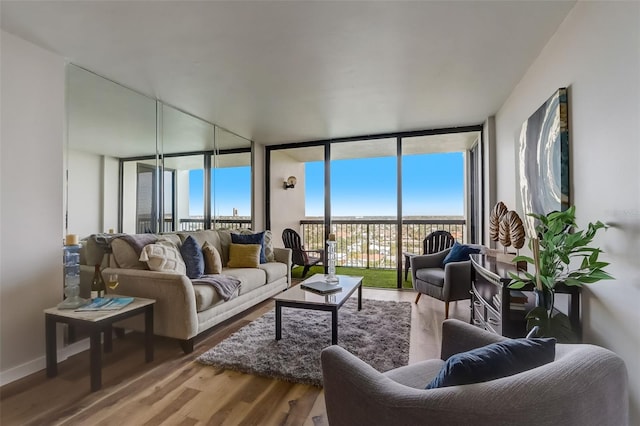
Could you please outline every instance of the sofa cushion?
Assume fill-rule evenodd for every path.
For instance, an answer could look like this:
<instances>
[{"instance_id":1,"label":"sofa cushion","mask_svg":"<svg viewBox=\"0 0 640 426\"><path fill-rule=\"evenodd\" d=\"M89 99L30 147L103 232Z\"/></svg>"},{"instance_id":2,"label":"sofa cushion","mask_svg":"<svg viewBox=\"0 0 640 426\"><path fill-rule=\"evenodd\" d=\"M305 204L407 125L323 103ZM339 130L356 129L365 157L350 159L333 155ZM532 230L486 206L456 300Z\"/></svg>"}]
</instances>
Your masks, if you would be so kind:
<instances>
[{"instance_id":1,"label":"sofa cushion","mask_svg":"<svg viewBox=\"0 0 640 426\"><path fill-rule=\"evenodd\" d=\"M279 279L287 276L288 268L286 264L278 262L268 262L260 265L259 264L259 268L265 271L266 275L266 282L269 283L273 282Z\"/></svg>"},{"instance_id":2,"label":"sofa cushion","mask_svg":"<svg viewBox=\"0 0 640 426\"><path fill-rule=\"evenodd\" d=\"M193 287L196 299L196 311L201 312L210 308L217 304L224 302L215 288L209 285L203 284L194 284Z\"/></svg>"},{"instance_id":3,"label":"sofa cushion","mask_svg":"<svg viewBox=\"0 0 640 426\"><path fill-rule=\"evenodd\" d=\"M447 255L444 259L442 264L444 268L447 263L454 262L466 261L470 260L469 254L475 254L480 253L480 249L466 245L460 244L456 241Z\"/></svg>"},{"instance_id":4,"label":"sofa cushion","mask_svg":"<svg viewBox=\"0 0 640 426\"><path fill-rule=\"evenodd\" d=\"M420 269L417 269L415 274L417 279L442 287L444 284L445 270L441 268L424 268Z\"/></svg>"},{"instance_id":5,"label":"sofa cushion","mask_svg":"<svg viewBox=\"0 0 640 426\"><path fill-rule=\"evenodd\" d=\"M531 339L511 339L491 344L465 352L456 354L447 359L439 374L427 385L427 389L469 384L488 381L516 374L547 364L555 359L555 348L556 340L552 338L533 338Z\"/></svg>"},{"instance_id":6,"label":"sofa cushion","mask_svg":"<svg viewBox=\"0 0 640 426\"><path fill-rule=\"evenodd\" d=\"M260 258L261 244L238 244L232 243L229 247L229 260L227 264L228 268L257 268L260 264Z\"/></svg>"},{"instance_id":7,"label":"sofa cushion","mask_svg":"<svg viewBox=\"0 0 640 426\"><path fill-rule=\"evenodd\" d=\"M201 277L204 273L204 259L201 248L197 241L191 236L187 236L180 247L180 252L186 266L186 276L192 279Z\"/></svg>"},{"instance_id":8,"label":"sofa cushion","mask_svg":"<svg viewBox=\"0 0 640 426\"><path fill-rule=\"evenodd\" d=\"M240 294L241 295L245 294L253 290L266 284L266 273L263 269L257 268L224 268L222 273L236 278L241 281Z\"/></svg>"},{"instance_id":9,"label":"sofa cushion","mask_svg":"<svg viewBox=\"0 0 640 426\"><path fill-rule=\"evenodd\" d=\"M444 365L446 363L440 359L431 359L396 368L383 373L386 376L392 380L403 385L417 389L424 389L426 384L430 383L439 373Z\"/></svg>"},{"instance_id":10,"label":"sofa cushion","mask_svg":"<svg viewBox=\"0 0 640 426\"><path fill-rule=\"evenodd\" d=\"M148 270L148 267L146 263L139 260L139 256L133 248L127 242L120 238L116 238L111 243L113 257L119 268L130 269Z\"/></svg>"},{"instance_id":11,"label":"sofa cushion","mask_svg":"<svg viewBox=\"0 0 640 426\"><path fill-rule=\"evenodd\" d=\"M166 233L168 234L163 234L158 237L158 242L168 242L172 244L177 248L181 246L182 242L181 238L176 234Z\"/></svg>"},{"instance_id":12,"label":"sofa cushion","mask_svg":"<svg viewBox=\"0 0 640 426\"><path fill-rule=\"evenodd\" d=\"M232 243L237 244L260 244L260 263L262 264L267 262L265 253L264 244L264 232L260 232L258 233L245 234L233 233L231 235L231 239Z\"/></svg>"},{"instance_id":13,"label":"sofa cushion","mask_svg":"<svg viewBox=\"0 0 640 426\"><path fill-rule=\"evenodd\" d=\"M218 251L210 242L206 241L202 247L203 254L205 263L205 274L220 274L222 270L222 262L221 257Z\"/></svg>"},{"instance_id":14,"label":"sofa cushion","mask_svg":"<svg viewBox=\"0 0 640 426\"><path fill-rule=\"evenodd\" d=\"M146 262L150 270L154 271L173 272L184 275L186 272L186 267L179 250L172 244L160 244L150 244L144 247L140 257L140 261Z\"/></svg>"},{"instance_id":15,"label":"sofa cushion","mask_svg":"<svg viewBox=\"0 0 640 426\"><path fill-rule=\"evenodd\" d=\"M220 252L223 264L223 266L227 266L229 259L229 246L231 243L231 232L227 230L218 230L218 235L220 243Z\"/></svg>"}]
</instances>

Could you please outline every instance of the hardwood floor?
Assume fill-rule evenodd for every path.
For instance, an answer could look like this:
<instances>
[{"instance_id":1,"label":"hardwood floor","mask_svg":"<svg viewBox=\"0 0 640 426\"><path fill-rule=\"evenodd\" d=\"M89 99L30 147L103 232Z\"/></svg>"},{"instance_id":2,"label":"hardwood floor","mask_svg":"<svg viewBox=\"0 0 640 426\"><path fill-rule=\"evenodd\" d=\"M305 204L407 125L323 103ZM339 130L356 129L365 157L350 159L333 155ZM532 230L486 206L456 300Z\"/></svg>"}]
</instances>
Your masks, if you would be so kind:
<instances>
[{"instance_id":1,"label":"hardwood floor","mask_svg":"<svg viewBox=\"0 0 640 426\"><path fill-rule=\"evenodd\" d=\"M16 425L327 425L323 393L320 388L249 375L202 365L195 361L198 356L240 328L274 307L273 301L269 300L238 317L229 320L197 339L193 353L185 355L176 341L158 337L155 341L155 361L145 364L142 334L129 332L123 339L114 339L113 352L103 355L103 388L93 394L89 390L89 352L85 351L59 363L57 377L48 379L44 370L0 388L0 422L3 426ZM363 298L386 300L412 301L412 322L409 363L439 356L441 325L444 318L444 303L424 296L417 305L413 303L415 296L413 291L382 290L364 288ZM469 301L460 301L451 305L451 317L469 321Z\"/></svg>"}]
</instances>

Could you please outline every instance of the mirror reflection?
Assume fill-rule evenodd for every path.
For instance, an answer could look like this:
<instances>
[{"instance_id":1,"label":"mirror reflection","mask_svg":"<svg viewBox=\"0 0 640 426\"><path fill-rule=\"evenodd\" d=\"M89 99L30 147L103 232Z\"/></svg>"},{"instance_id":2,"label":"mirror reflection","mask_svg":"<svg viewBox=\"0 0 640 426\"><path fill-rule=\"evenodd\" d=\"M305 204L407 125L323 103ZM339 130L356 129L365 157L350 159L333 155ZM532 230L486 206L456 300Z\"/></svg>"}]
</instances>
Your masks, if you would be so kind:
<instances>
[{"instance_id":1,"label":"mirror reflection","mask_svg":"<svg viewBox=\"0 0 640 426\"><path fill-rule=\"evenodd\" d=\"M68 128L66 158L67 177L66 198L66 232L83 236L102 232L147 233L216 228L250 228L252 222L251 141L187 113L138 93L74 65L68 65Z\"/></svg>"}]
</instances>

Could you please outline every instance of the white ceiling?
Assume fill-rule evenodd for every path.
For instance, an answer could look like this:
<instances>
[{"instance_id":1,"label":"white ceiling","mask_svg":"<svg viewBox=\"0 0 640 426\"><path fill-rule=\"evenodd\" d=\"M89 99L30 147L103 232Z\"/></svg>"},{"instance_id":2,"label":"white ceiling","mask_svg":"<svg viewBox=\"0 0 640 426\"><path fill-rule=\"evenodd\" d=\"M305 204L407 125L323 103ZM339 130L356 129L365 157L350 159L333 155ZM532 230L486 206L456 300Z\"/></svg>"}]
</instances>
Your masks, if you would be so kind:
<instances>
[{"instance_id":1,"label":"white ceiling","mask_svg":"<svg viewBox=\"0 0 640 426\"><path fill-rule=\"evenodd\" d=\"M570 1L151 1L1 1L1 28L65 57L69 61L261 143L271 144L381 133L479 124L496 112L575 3Z\"/></svg>"}]
</instances>

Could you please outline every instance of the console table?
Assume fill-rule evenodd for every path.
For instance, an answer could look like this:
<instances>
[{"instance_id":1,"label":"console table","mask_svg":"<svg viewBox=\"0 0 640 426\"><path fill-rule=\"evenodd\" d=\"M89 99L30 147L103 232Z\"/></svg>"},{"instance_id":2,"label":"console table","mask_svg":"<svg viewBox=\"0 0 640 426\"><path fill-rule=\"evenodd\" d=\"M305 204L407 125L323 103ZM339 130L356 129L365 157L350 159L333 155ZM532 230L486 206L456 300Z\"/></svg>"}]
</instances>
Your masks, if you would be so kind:
<instances>
[{"instance_id":1,"label":"console table","mask_svg":"<svg viewBox=\"0 0 640 426\"><path fill-rule=\"evenodd\" d=\"M57 352L56 323L65 323L70 325L84 327L90 331L90 357L91 391L98 391L102 385L101 375L102 365L102 351L101 336L104 332L104 352L110 352L112 348L112 323L140 314L145 314L145 362L153 362L153 306L156 301L152 299L136 298L132 303L116 311L75 311L71 309L63 309L53 308L45 309L46 368L48 377L55 377L57 373Z\"/></svg>"},{"instance_id":2,"label":"console table","mask_svg":"<svg viewBox=\"0 0 640 426\"><path fill-rule=\"evenodd\" d=\"M526 314L535 307L534 285L530 284L521 289L528 297L528 301L525 306L525 310L511 310L511 293L508 286L511 281L509 273L519 274L518 270L514 264L500 262L494 257L482 254L470 254L472 269L471 310L471 323L494 333L513 338L524 337L526 333ZM580 317L580 287L570 286L558 284L556 288L556 294L569 294L568 314L573 330L581 337ZM496 294L501 304L497 307L493 301Z\"/></svg>"}]
</instances>

